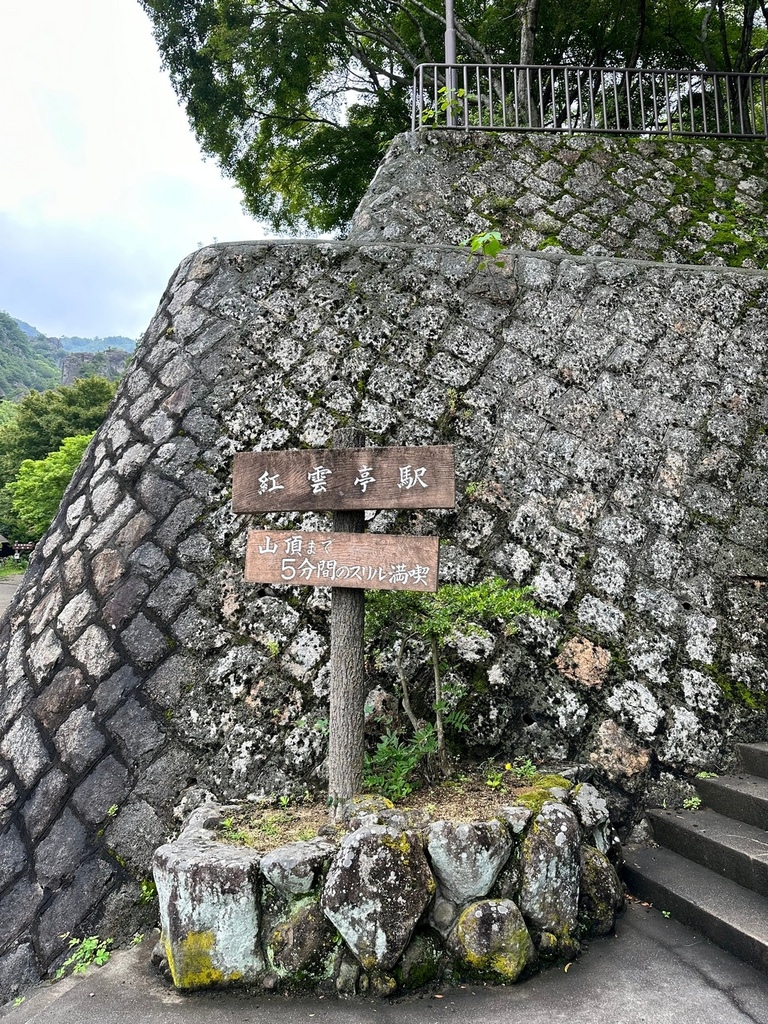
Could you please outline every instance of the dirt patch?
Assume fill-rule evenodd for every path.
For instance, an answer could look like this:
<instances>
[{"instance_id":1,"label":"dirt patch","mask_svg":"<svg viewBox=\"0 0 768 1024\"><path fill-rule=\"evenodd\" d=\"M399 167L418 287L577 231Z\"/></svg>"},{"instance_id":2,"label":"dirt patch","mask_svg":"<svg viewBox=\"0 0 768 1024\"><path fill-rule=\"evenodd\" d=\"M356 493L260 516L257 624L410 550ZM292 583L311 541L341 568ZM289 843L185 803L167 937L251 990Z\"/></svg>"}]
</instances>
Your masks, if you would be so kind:
<instances>
[{"instance_id":1,"label":"dirt patch","mask_svg":"<svg viewBox=\"0 0 768 1024\"><path fill-rule=\"evenodd\" d=\"M528 761L523 765L495 765L486 762L480 765L470 764L462 765L450 779L425 785L395 804L397 810L424 810L432 820L448 819L457 823L492 819L502 806L519 802L530 804L539 801L550 786L570 786L561 776L538 773ZM266 853L288 843L310 839L320 834L343 835L344 829L331 824L326 799L308 795L300 801L241 806L225 818L219 829L220 837L226 841L247 845Z\"/></svg>"}]
</instances>

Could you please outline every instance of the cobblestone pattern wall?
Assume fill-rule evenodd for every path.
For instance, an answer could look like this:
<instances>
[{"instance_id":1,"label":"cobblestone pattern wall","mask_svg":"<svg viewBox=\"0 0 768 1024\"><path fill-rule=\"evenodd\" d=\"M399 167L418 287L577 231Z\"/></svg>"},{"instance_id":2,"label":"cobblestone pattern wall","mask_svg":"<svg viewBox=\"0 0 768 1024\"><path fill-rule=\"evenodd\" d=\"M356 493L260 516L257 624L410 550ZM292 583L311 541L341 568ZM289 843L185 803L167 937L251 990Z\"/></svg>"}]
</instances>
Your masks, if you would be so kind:
<instances>
[{"instance_id":1,"label":"cobblestone pattern wall","mask_svg":"<svg viewBox=\"0 0 768 1024\"><path fill-rule=\"evenodd\" d=\"M451 247L292 242L209 246L183 261L0 630L0 974L5 996L63 957L65 931L123 936L142 924L141 880L148 876L152 852L174 829L173 808L203 787L224 800L321 782L328 683L328 592L245 586L241 581L248 519L230 511L231 459L237 450L326 445L336 424L358 423L376 443L456 444L459 501L455 512L375 516L369 528L442 534L444 580L472 581L494 571L532 586L559 618L531 621L512 639L493 634L456 643L475 752L592 762L621 810L668 776L726 764L735 738L764 739L768 665L766 618L768 515L767 276L756 271L658 267L591 258L517 254L502 268L481 268ZM268 524L313 526L320 517L264 517ZM393 686L392 659L370 682Z\"/></svg>"},{"instance_id":2,"label":"cobblestone pattern wall","mask_svg":"<svg viewBox=\"0 0 768 1024\"><path fill-rule=\"evenodd\" d=\"M506 246L538 251L552 246L573 254L607 255L681 263L768 268L768 147L763 143L651 140L544 134L462 133L429 130L396 138L353 220L351 237L360 242L398 240L459 243L473 232L498 228Z\"/></svg>"}]
</instances>

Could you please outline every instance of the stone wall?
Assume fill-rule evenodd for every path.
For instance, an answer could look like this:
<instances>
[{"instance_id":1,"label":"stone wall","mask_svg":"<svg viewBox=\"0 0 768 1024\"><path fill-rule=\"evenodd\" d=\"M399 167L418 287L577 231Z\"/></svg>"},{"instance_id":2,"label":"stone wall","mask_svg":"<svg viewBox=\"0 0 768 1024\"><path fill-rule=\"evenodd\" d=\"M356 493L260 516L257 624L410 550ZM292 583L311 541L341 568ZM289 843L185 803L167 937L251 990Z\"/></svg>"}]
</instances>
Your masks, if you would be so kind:
<instances>
[{"instance_id":1,"label":"stone wall","mask_svg":"<svg viewBox=\"0 0 768 1024\"><path fill-rule=\"evenodd\" d=\"M574 959L584 939L610 932L624 901L621 883L608 855L620 853L605 804L594 787L552 777L517 803L500 804L469 823L436 818L423 809L398 810L380 797L357 798L343 807L343 825L306 840L287 843L267 852L226 841L219 827L230 809L209 803L193 812L179 839L158 849L154 863L162 929L155 960L166 968L179 990L245 983L294 991L302 989L385 996L440 981L468 979L508 984L557 959Z\"/></svg>"},{"instance_id":2,"label":"stone wall","mask_svg":"<svg viewBox=\"0 0 768 1024\"><path fill-rule=\"evenodd\" d=\"M768 268L768 147L761 142L727 144L705 140L673 141L665 139L606 138L592 135L489 133L464 133L424 130L396 138L354 217L350 236L361 243L398 240L459 243L472 232L498 228L506 245L536 251L555 248L574 254L606 255L680 263Z\"/></svg>"},{"instance_id":3,"label":"stone wall","mask_svg":"<svg viewBox=\"0 0 768 1024\"><path fill-rule=\"evenodd\" d=\"M607 788L616 818L628 825L638 804L699 770L727 766L736 740L765 739L768 656L766 635L768 404L766 366L767 276L758 270L656 265L561 253L509 254L504 267L481 268L463 252L444 245L286 242L208 246L182 262L5 620L0 625L0 828L0 973L6 995L62 958L65 931L128 936L155 912L140 901L154 850L177 828L173 810L195 803L203 789L224 800L322 786L328 677L328 593L243 585L242 573L248 518L231 513L231 455L240 450L326 445L336 424L358 423L374 444L451 442L456 446L459 501L455 512L375 515L370 530L441 533L444 581L477 581L492 572L532 586L554 617L523 622L518 634L457 639L451 654L454 697L472 721L468 753L588 763ZM391 651L371 660L371 688L396 686ZM426 709L429 663L413 654L414 699ZM310 528L326 520L310 515L264 517L266 524Z\"/></svg>"}]
</instances>

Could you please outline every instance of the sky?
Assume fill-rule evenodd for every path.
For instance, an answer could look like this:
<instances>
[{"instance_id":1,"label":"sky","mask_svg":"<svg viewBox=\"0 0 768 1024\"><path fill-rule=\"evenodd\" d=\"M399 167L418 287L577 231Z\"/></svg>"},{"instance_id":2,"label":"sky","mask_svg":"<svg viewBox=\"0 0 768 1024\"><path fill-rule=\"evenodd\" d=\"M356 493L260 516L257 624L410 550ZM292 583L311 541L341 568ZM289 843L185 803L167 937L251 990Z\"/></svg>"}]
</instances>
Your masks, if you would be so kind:
<instances>
[{"instance_id":1,"label":"sky","mask_svg":"<svg viewBox=\"0 0 768 1024\"><path fill-rule=\"evenodd\" d=\"M269 230L242 212L240 192L222 177L213 159L204 160L160 62L148 18L135 0L0 0L0 308L51 336L123 336L138 338L147 326L178 262L202 244L265 237Z\"/></svg>"}]
</instances>

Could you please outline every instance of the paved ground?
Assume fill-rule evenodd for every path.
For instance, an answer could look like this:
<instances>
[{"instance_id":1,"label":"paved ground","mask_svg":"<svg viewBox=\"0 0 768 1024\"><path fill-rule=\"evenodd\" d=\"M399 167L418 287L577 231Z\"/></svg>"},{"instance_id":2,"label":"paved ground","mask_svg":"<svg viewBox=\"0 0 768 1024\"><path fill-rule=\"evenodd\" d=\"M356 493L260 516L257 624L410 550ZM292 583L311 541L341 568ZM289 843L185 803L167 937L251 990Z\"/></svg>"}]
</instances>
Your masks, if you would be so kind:
<instances>
[{"instance_id":1,"label":"paved ground","mask_svg":"<svg viewBox=\"0 0 768 1024\"><path fill-rule=\"evenodd\" d=\"M465 1024L766 1024L768 1020L768 979L659 912L633 904L619 922L616 935L591 942L588 950L566 971L555 967L521 984L507 988L469 987L445 990L440 998L429 996L388 1001L285 998L235 992L181 995L161 980L148 963L152 940L127 952L115 954L106 968L91 968L87 976L37 988L18 1006L0 1011L0 1017L12 1024L304 1024L396 1024L440 1024L449 1020Z\"/></svg>"},{"instance_id":2,"label":"paved ground","mask_svg":"<svg viewBox=\"0 0 768 1024\"><path fill-rule=\"evenodd\" d=\"M23 574L16 575L0 578L0 616L4 613L8 605L23 577Z\"/></svg>"}]
</instances>

